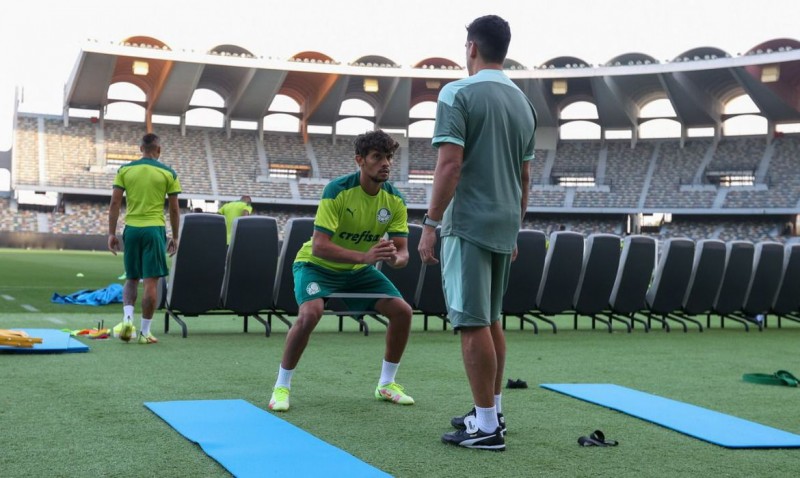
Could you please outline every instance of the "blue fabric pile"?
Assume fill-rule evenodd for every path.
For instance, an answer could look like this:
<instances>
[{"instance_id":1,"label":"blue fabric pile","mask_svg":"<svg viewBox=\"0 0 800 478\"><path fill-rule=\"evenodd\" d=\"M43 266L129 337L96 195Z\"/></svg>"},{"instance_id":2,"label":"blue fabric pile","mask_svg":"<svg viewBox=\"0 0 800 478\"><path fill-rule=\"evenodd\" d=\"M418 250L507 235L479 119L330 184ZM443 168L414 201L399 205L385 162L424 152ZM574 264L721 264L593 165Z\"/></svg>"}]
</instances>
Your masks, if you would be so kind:
<instances>
[{"instance_id":1,"label":"blue fabric pile","mask_svg":"<svg viewBox=\"0 0 800 478\"><path fill-rule=\"evenodd\" d=\"M122 303L123 291L123 286L117 283L113 283L105 288L94 290L81 290L65 296L54 293L50 302L61 304L72 304L98 306L116 303Z\"/></svg>"}]
</instances>

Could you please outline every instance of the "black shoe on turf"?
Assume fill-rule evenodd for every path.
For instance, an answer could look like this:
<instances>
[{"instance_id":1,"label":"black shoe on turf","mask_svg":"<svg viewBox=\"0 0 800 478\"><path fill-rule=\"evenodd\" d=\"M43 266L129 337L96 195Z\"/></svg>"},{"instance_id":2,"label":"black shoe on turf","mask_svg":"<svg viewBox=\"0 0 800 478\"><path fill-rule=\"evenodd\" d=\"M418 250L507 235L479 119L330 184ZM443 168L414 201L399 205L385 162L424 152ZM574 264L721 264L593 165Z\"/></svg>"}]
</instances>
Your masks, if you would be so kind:
<instances>
[{"instance_id":1,"label":"black shoe on turf","mask_svg":"<svg viewBox=\"0 0 800 478\"><path fill-rule=\"evenodd\" d=\"M453 417L451 420L451 425L455 428L459 430L464 430L466 427L465 422L465 418L469 416L476 417L476 409L473 407L470 412L462 416ZM497 416L500 428L504 437L506 433L506 425L503 413L498 413Z\"/></svg>"},{"instance_id":2,"label":"black shoe on turf","mask_svg":"<svg viewBox=\"0 0 800 478\"><path fill-rule=\"evenodd\" d=\"M462 430L458 430L444 434L442 437L442 442L448 444L467 448L494 451L505 451L505 440L502 434L501 427L498 427L495 431L490 433L484 432L477 428L474 418L470 417L466 419L466 429Z\"/></svg>"}]
</instances>

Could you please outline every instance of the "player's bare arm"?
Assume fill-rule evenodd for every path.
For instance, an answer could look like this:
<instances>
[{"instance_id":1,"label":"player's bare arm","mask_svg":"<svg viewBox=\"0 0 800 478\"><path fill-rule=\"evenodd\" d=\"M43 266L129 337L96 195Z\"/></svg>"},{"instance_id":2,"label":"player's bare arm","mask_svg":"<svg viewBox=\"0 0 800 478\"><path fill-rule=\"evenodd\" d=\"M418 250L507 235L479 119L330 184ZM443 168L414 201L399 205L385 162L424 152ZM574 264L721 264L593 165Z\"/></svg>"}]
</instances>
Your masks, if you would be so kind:
<instances>
[{"instance_id":1,"label":"player's bare arm","mask_svg":"<svg viewBox=\"0 0 800 478\"><path fill-rule=\"evenodd\" d=\"M403 268L408 264L409 256L407 237L394 237L387 242L392 242L396 249L395 254L389 259L384 262L394 268Z\"/></svg>"},{"instance_id":2,"label":"player's bare arm","mask_svg":"<svg viewBox=\"0 0 800 478\"><path fill-rule=\"evenodd\" d=\"M115 187L112 192L109 209L108 240L108 248L115 256L120 249L119 239L116 235L116 231L120 212L123 195L123 190Z\"/></svg>"},{"instance_id":3,"label":"player's bare arm","mask_svg":"<svg viewBox=\"0 0 800 478\"><path fill-rule=\"evenodd\" d=\"M321 231L314 231L312 238L312 254L317 257L327 260L341 263L360 264L374 264L378 262L390 260L396 253L397 249L391 241L380 241L366 252L356 251L344 248L332 242L330 236Z\"/></svg>"},{"instance_id":4,"label":"player's bare arm","mask_svg":"<svg viewBox=\"0 0 800 478\"><path fill-rule=\"evenodd\" d=\"M170 256L174 255L177 251L179 240L180 211L178 198L178 194L172 194L168 196L169 217L172 236L169 241L167 247L167 251Z\"/></svg>"},{"instance_id":5,"label":"player's bare arm","mask_svg":"<svg viewBox=\"0 0 800 478\"><path fill-rule=\"evenodd\" d=\"M530 161L526 161L522 163L521 172L521 189L522 193L521 202L521 214L523 222L526 213L530 188ZM517 257L518 251L517 247L515 245L512 255L512 261L515 261Z\"/></svg>"}]
</instances>

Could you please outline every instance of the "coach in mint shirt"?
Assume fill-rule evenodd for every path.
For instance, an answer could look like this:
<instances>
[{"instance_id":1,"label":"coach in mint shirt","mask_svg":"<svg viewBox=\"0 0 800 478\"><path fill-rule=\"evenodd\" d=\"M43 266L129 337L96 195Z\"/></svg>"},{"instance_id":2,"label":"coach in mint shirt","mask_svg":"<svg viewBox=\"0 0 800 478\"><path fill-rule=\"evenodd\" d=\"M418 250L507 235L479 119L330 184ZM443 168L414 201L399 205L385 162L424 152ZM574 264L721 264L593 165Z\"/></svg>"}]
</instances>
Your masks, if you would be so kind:
<instances>
[{"instance_id":1,"label":"coach in mint shirt","mask_svg":"<svg viewBox=\"0 0 800 478\"><path fill-rule=\"evenodd\" d=\"M467 78L449 83L440 92L437 108L435 129L432 144L437 148L444 143L454 143L465 148L460 180L453 197L442 218L442 236L455 235L466 239L494 252L511 253L515 246L522 215L520 178L523 163L534 158L534 131L536 122L534 109L530 101L501 70L484 69ZM509 157L519 158L517 161L502 160Z\"/></svg>"}]
</instances>

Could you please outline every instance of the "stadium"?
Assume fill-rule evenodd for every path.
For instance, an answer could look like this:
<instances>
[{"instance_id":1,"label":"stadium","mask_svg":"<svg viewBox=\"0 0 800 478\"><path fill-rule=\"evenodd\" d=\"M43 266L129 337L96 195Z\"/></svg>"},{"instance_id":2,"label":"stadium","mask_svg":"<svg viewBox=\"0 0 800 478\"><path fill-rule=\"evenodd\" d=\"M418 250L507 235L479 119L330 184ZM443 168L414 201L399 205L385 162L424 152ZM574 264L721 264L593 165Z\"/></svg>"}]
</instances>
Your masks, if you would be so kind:
<instances>
[{"instance_id":1,"label":"stadium","mask_svg":"<svg viewBox=\"0 0 800 478\"><path fill-rule=\"evenodd\" d=\"M567 308L540 304L548 269L537 277L531 305L508 313L509 348L516 350L506 376L530 380L536 400L509 392L508 408L518 410L520 425L537 431L534 437L512 429L507 456L478 457L436 447L442 404L422 405L412 421L406 411L351 398L374 371L361 358L375 356L383 345L332 322L322 328L305 373L317 382L334 376L343 390L323 390L346 407L312 396L286 421L394 476L450 476L465 467L482 476L578 476L615 473L624 476L694 476L700 469L710 474L786 476L797 450L730 450L538 389L534 384L566 381L622 383L786 430L800 431L791 388L742 386L741 373L796 367L797 306L782 315L771 310L800 228L800 40L769 38L740 54L702 46L665 60L638 53L622 53L599 65L564 55L532 67L507 58L504 72L536 106L538 123L528 208L520 237L532 237L555 277L557 245L589 259L588 239L613 237L616 254L653 265L638 282L643 298L653 278L659 256L666 261L667 244L703 243L748 244L751 263L740 304L732 310L657 316L604 310L579 323L570 291ZM353 139L357 133L380 127L400 142L390 179L406 198L410 224L419 225L430 199L437 152L430 144L436 99L443 86L467 75L460 59L424 58L409 67L377 54L342 63L320 51L304 51L285 59L264 57L240 45L224 44L202 51L176 49L155 37L133 36L114 42L86 41L65 81L63 115L15 112L12 149L0 154L0 178L7 177L8 189L0 192L0 247L54 251L33 262L10 260L0 291L35 304L35 314L0 308L0 328L43 326L85 327L87 321L116 321L118 311L98 310L70 314L33 297L37 280L53 287L78 288L83 284L71 276L76 267L95 269L96 277L117 277L121 262L84 251L105 250L110 189L118 167L139 157L138 141L145 132L155 131L165 140L162 161L176 170L183 186L180 203L187 219L196 208L212 214L223 204L249 194L257 215L275 219L279 242L289 243L286 226L313 217L326 183L353 170ZM285 328L275 323L275 338L265 338L262 328L241 334L241 318L195 318L186 313L192 333L186 341L172 331L156 356L145 357L115 343L94 342L83 373L59 356L0 356L8 384L0 389L0 417L22 430L0 437L9 476L145 476L227 476L228 471L141 408L143 401L242 397L263 408ZM467 396L452 331L428 326L428 317L443 314L417 308L412 345L403 366L418 396ZM575 437L601 426L622 442L617 454L576 448ZM760 279L772 285L767 324L742 311L744 300ZM288 473L308 456L283 448L287 461L261 474ZM769 251L780 251L779 267L756 277L758 258L766 265ZM528 287L533 274L518 268L511 284ZM60 260L55 251L62 250L77 251ZM415 429L398 429L397 424L411 421ZM71 275L51 284L50 275ZM737 323L725 328L725 315ZM160 371L150 374L135 365Z\"/></svg>"},{"instance_id":2,"label":"stadium","mask_svg":"<svg viewBox=\"0 0 800 478\"><path fill-rule=\"evenodd\" d=\"M137 156L136 136L154 129L167 138L165 162L178 171L184 185L183 204L214 212L220 203L248 193L260 213L281 217L312 215L325 182L353 169L351 137L338 129L362 131L376 127L395 133L402 146L391 177L404 195L417 220L426 207L436 156L429 139L435 98L443 85L466 74L456 61L443 58L424 58L412 67L402 67L385 57L367 56L345 65L320 52L303 52L283 61L260 57L237 45L221 45L202 53L170 50L162 41L147 37L131 37L116 44L86 43L66 84L63 117L20 113L15 121L14 146L2 163L12 180L1 224L3 233L101 234L114 169ZM548 231L561 223L578 232L645 233L661 238L678 237L786 241L797 232L800 185L795 173L800 115L796 106L799 49L797 40L779 39L764 41L738 57L711 47L693 49L664 62L643 54L625 53L594 67L575 57L558 57L532 68L507 58L506 72L532 101L538 113L537 146L526 227ZM140 121L108 120L104 114L123 103L138 114ZM186 121L204 114L219 127L189 126ZM759 134L725 135L747 121ZM269 131L271 125L295 131ZM588 139L566 139L578 132Z\"/></svg>"}]
</instances>

